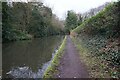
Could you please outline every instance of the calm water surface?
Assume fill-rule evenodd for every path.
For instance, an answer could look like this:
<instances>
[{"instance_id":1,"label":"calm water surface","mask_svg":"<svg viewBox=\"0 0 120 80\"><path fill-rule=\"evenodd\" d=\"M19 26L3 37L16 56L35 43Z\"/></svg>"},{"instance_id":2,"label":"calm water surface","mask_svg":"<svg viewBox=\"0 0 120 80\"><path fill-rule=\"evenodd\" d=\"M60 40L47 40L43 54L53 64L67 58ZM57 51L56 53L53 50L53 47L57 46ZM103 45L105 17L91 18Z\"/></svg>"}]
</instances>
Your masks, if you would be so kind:
<instances>
[{"instance_id":1,"label":"calm water surface","mask_svg":"<svg viewBox=\"0 0 120 80\"><path fill-rule=\"evenodd\" d=\"M64 37L58 36L54 36L52 37L48 37L36 39L31 40L19 41L8 43L3 44L3 50L2 54L3 62L3 78L11 77L20 78L40 78L42 77L45 70L48 66L52 57L52 56L56 51L58 48Z\"/></svg>"}]
</instances>

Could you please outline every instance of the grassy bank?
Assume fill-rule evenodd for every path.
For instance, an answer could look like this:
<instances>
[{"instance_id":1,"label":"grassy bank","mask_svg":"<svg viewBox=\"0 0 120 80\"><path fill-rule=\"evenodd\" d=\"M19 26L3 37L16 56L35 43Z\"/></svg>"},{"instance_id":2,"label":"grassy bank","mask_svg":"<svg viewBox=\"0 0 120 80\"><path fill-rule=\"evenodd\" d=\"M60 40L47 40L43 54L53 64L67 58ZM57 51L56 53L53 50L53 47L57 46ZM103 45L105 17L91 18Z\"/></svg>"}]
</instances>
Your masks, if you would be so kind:
<instances>
[{"instance_id":1,"label":"grassy bank","mask_svg":"<svg viewBox=\"0 0 120 80\"><path fill-rule=\"evenodd\" d=\"M119 74L118 69L120 69L115 67L115 66L110 65L110 62L112 61L108 61L105 59L108 59L111 55L101 53L101 49L103 48L100 48L104 45L106 40L105 41L103 37L103 39L100 37L99 39L101 40L97 40L98 38L97 36L96 40L94 36L93 41L91 37L90 39L86 38L83 39L82 36L80 37L75 37L77 38L72 37L72 39L76 46L79 51L80 55L80 57L84 63L85 63L89 70L89 73L90 77L95 78L118 78L119 76ZM94 44L96 45L93 45ZM105 56L106 55L108 56Z\"/></svg>"},{"instance_id":2,"label":"grassy bank","mask_svg":"<svg viewBox=\"0 0 120 80\"><path fill-rule=\"evenodd\" d=\"M120 13L120 9L119 11L120 7L120 1L118 2L110 3L109 5L104 8L106 9L104 9L94 16L93 16L90 18L82 22L82 24L78 26L78 27L73 30L72 29L72 33L77 33L78 35L81 34L87 34L89 36L97 35L101 35L104 36L104 35L108 38L114 38L119 37L120 33L120 17L119 19Z\"/></svg>"},{"instance_id":3,"label":"grassy bank","mask_svg":"<svg viewBox=\"0 0 120 80\"><path fill-rule=\"evenodd\" d=\"M49 67L48 65L48 67L44 74L43 78L54 78L54 76L58 71L57 70L58 64L59 66L60 59L62 56L64 52L66 41L66 35L61 45L60 46L60 47L54 57L50 65Z\"/></svg>"}]
</instances>

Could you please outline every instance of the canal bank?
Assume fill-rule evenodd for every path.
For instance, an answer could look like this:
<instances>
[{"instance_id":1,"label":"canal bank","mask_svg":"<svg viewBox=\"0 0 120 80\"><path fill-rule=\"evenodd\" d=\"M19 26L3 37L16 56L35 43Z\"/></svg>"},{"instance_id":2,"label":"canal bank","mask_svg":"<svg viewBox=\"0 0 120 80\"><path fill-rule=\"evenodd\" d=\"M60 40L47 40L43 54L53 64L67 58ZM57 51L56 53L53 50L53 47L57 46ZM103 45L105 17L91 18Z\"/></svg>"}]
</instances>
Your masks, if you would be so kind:
<instances>
[{"instance_id":1,"label":"canal bank","mask_svg":"<svg viewBox=\"0 0 120 80\"><path fill-rule=\"evenodd\" d=\"M46 70L44 74L43 78L54 78L54 76L57 72L58 73L57 67L59 66L60 60L63 55L66 43L66 39L67 37L66 35L60 47L54 56L54 57L51 62L51 63Z\"/></svg>"}]
</instances>

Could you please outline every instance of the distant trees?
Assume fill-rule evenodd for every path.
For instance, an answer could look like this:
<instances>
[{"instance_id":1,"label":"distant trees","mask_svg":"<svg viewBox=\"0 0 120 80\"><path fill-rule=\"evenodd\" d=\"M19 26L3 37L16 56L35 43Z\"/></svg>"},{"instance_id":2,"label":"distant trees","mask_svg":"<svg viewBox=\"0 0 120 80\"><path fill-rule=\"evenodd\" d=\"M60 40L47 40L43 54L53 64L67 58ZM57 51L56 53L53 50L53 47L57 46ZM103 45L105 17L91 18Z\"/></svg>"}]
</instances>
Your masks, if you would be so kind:
<instances>
[{"instance_id":1,"label":"distant trees","mask_svg":"<svg viewBox=\"0 0 120 80\"><path fill-rule=\"evenodd\" d=\"M100 12L100 11L104 10L105 7L111 3L107 2L106 3L96 8L93 8L86 12L82 14L83 21L87 20L87 19L92 17L93 16L94 16Z\"/></svg>"},{"instance_id":2,"label":"distant trees","mask_svg":"<svg viewBox=\"0 0 120 80\"><path fill-rule=\"evenodd\" d=\"M65 25L66 32L68 32L73 29L75 28L82 23L82 18L80 14L77 15L74 11L71 10L67 12L67 15Z\"/></svg>"},{"instance_id":3,"label":"distant trees","mask_svg":"<svg viewBox=\"0 0 120 80\"><path fill-rule=\"evenodd\" d=\"M30 2L26 3L21 2L12 3L12 6L8 5L7 2L3 2L2 5L2 33L3 33L2 35L3 41L15 40L22 39L26 39L30 37L30 38L33 37L41 37L53 35L57 35L63 33L64 33L64 31L61 27L65 26L63 24L58 18L52 16L55 15L52 12L51 8L44 6L43 3L39 2L41 3L36 2L38 3L33 2L35 3L28 3Z\"/></svg>"}]
</instances>

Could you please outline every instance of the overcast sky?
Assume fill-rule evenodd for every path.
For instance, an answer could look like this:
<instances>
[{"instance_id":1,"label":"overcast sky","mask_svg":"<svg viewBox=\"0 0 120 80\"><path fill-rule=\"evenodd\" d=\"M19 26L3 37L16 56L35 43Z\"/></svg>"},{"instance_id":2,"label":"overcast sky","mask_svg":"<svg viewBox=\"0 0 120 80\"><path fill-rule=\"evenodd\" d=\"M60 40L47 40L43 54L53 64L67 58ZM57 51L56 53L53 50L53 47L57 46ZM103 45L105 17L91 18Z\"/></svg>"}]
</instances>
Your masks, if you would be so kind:
<instances>
[{"instance_id":1,"label":"overcast sky","mask_svg":"<svg viewBox=\"0 0 120 80\"><path fill-rule=\"evenodd\" d=\"M99 6L105 3L105 2L118 1L116 0L43 0L44 4L52 8L54 14L56 14L60 19L64 19L65 17L66 12L69 10L73 10L78 13L83 13L91 9L92 8L98 7Z\"/></svg>"}]
</instances>

